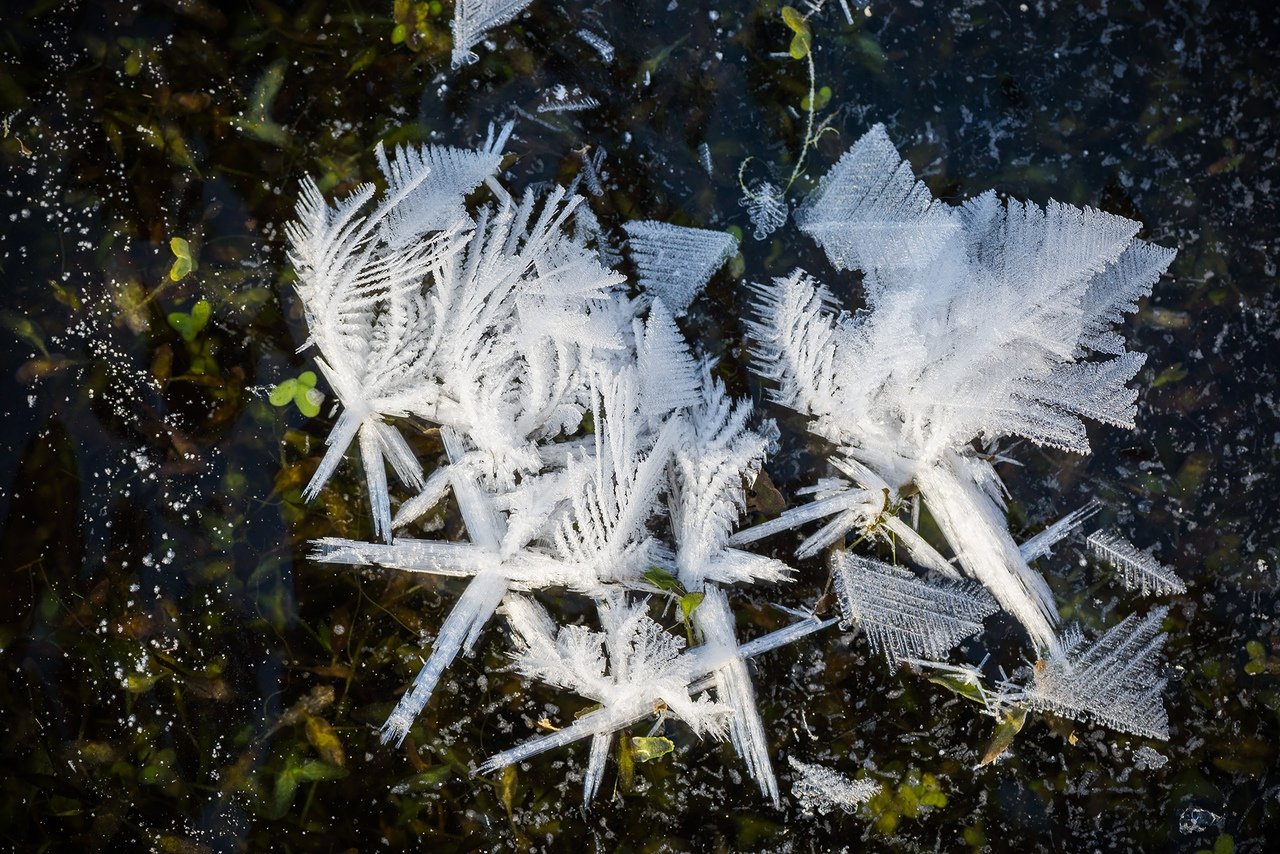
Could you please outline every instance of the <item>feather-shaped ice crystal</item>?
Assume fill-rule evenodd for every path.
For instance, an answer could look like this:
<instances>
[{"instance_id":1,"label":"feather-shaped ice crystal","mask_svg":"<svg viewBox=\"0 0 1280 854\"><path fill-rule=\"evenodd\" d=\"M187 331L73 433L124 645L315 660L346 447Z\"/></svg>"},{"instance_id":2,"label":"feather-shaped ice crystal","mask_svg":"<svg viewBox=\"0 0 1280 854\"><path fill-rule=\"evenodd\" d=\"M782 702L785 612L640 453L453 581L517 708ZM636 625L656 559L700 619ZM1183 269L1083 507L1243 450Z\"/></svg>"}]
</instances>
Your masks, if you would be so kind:
<instances>
[{"instance_id":1,"label":"feather-shaped ice crystal","mask_svg":"<svg viewBox=\"0 0 1280 854\"><path fill-rule=\"evenodd\" d=\"M1142 355L1124 352L1110 328L1159 277L1174 253L1136 240L1139 223L1089 208L1000 201L989 192L955 208L933 200L877 126L838 163L796 218L823 247L835 267L863 270L868 311L838 314L830 293L802 271L757 288L756 319L750 324L757 372L774 383L773 399L810 417L810 429L839 447L833 463L862 490L886 492L885 511L870 518L855 511L868 497L854 493L828 510L840 515L826 539L873 521L878 532L902 533L890 506L907 486L916 488L962 568L982 583L1025 626L1036 646L1057 651L1057 613L1049 588L1021 555L1004 520L1000 481L989 461L974 452L972 442L1014 436L1084 454L1089 448L1082 417L1132 427L1136 393L1125 386L1142 365ZM916 535L902 539L916 559L941 572L946 562ZM1101 362L1086 358L1090 350L1115 357Z\"/></svg>"}]
</instances>

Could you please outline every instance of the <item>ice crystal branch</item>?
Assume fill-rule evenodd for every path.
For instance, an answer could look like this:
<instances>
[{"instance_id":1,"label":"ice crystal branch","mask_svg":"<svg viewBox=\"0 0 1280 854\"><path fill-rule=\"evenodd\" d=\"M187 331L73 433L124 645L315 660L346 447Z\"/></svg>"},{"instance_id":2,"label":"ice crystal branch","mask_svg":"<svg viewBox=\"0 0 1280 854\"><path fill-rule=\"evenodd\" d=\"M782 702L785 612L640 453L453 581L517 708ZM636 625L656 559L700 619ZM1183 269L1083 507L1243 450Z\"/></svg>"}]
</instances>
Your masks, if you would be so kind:
<instances>
[{"instance_id":1,"label":"ice crystal branch","mask_svg":"<svg viewBox=\"0 0 1280 854\"><path fill-rule=\"evenodd\" d=\"M563 472L539 475L536 488L524 492L523 508L509 517L524 536L509 537L508 516L501 514L493 497L477 485L460 462L465 454L461 439L447 428L442 431L452 463L452 483L471 543L400 539L386 545L327 538L314 544L312 558L329 563L372 564L408 571L474 578L444 623L423 669L384 727L384 741L402 741L444 671L460 651L468 651L508 591L565 587L600 596L608 584L638 584L645 568L662 559L660 546L647 530L647 523L658 508L667 457L678 426L673 420L655 434L648 433L639 414L634 368L614 376L598 378L603 388L594 407L597 429L594 454L571 458ZM537 495L550 499L543 508L529 505Z\"/></svg>"},{"instance_id":2,"label":"ice crystal branch","mask_svg":"<svg viewBox=\"0 0 1280 854\"><path fill-rule=\"evenodd\" d=\"M296 221L289 226L291 252L316 360L343 407L326 453L304 494L312 499L332 474L350 442L358 440L368 482L376 535L389 539L392 528L384 459L407 486L438 500L443 483L436 479L428 490L420 464L387 418L411 416L458 430L488 464L479 475L510 485L518 473L542 469L537 444L578 428L587 406L590 365L624 354L630 316L611 299L624 278L601 265L596 254L566 228L580 200L556 189L541 199L527 192L518 204L494 180L510 130L509 124L474 152L432 146L378 155L388 188L370 214L360 215L375 196L370 184L330 207L311 183L305 183ZM465 210L466 195L485 182L498 192L500 205L482 209L474 220Z\"/></svg>"},{"instance_id":3,"label":"ice crystal branch","mask_svg":"<svg viewBox=\"0 0 1280 854\"><path fill-rule=\"evenodd\" d=\"M835 809L849 814L876 795L881 789L880 784L872 780L853 779L823 766L804 762L790 755L787 760L796 773L792 785L792 792L806 813L823 815Z\"/></svg>"},{"instance_id":4,"label":"ice crystal branch","mask_svg":"<svg viewBox=\"0 0 1280 854\"><path fill-rule=\"evenodd\" d=\"M1117 570L1126 588L1139 590L1142 595L1163 595L1186 592L1185 584L1172 569L1159 563L1149 554L1139 550L1130 542L1112 531L1097 531L1088 537L1087 546L1094 555Z\"/></svg>"},{"instance_id":5,"label":"ice crystal branch","mask_svg":"<svg viewBox=\"0 0 1280 854\"><path fill-rule=\"evenodd\" d=\"M636 266L639 284L647 293L661 298L675 316L682 316L713 275L737 250L737 242L733 236L725 232L679 226L656 221L634 221L625 225L631 257Z\"/></svg>"},{"instance_id":6,"label":"ice crystal branch","mask_svg":"<svg viewBox=\"0 0 1280 854\"><path fill-rule=\"evenodd\" d=\"M477 55L471 50L484 39L488 32L512 20L531 4L532 0L455 0L455 14L452 26L453 34L452 65L454 69L477 60Z\"/></svg>"},{"instance_id":7,"label":"ice crystal branch","mask_svg":"<svg viewBox=\"0 0 1280 854\"><path fill-rule=\"evenodd\" d=\"M604 602L600 610L602 633L579 627L561 627L553 637L554 624L537 603L513 597L508 601L508 620L517 639L517 668L529 676L566 687L598 701L602 707L577 718L571 725L497 754L479 766L476 773L487 773L582 739L607 740L615 732L654 714L663 706L700 733L723 737L729 707L694 697L714 685L714 673L731 654L745 659L792 642L834 624L835 620L806 619L732 650L714 643L683 651L684 640L665 632L644 613L644 603ZM607 750L597 750L594 743L584 784L584 799L589 801L598 787Z\"/></svg>"},{"instance_id":8,"label":"ice crystal branch","mask_svg":"<svg viewBox=\"0 0 1280 854\"><path fill-rule=\"evenodd\" d=\"M866 634L872 650L883 652L892 667L902 660L914 658L943 659L962 640L981 631L983 620L997 610L996 602L979 586L964 580L944 579L926 580L903 568L891 566L873 559L846 553L839 558L834 571L835 589L845 620L842 625L856 625Z\"/></svg>"},{"instance_id":9,"label":"ice crystal branch","mask_svg":"<svg viewBox=\"0 0 1280 854\"><path fill-rule=\"evenodd\" d=\"M1169 739L1167 714L1161 701L1166 680L1157 676L1156 658L1166 638L1160 627L1168 609L1159 607L1143 618L1131 615L1091 642L1085 642L1078 630L1070 632L1064 640L1062 657L1038 661L1034 669L1032 683L1022 691L1020 699L1034 708L1079 720L1090 719L1115 729L1161 740Z\"/></svg>"}]
</instances>

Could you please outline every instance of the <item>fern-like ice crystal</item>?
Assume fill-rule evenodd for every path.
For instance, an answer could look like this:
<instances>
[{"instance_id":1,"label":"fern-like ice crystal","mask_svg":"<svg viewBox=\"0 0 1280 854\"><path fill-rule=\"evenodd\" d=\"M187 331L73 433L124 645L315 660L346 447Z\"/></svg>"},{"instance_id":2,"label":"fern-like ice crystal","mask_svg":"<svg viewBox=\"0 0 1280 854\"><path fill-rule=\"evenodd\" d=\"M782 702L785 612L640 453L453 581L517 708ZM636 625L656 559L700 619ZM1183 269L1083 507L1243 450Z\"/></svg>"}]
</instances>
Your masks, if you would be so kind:
<instances>
[{"instance_id":1,"label":"fern-like ice crystal","mask_svg":"<svg viewBox=\"0 0 1280 854\"><path fill-rule=\"evenodd\" d=\"M1023 689L1019 699L1034 708L1078 720L1091 720L1117 730L1162 740L1169 739L1168 720L1162 700L1166 680L1158 675L1156 658L1167 638L1160 626L1169 609L1157 608L1142 619L1132 614L1093 641L1084 641L1078 630L1070 630L1062 645L1064 653L1061 657L1040 660L1035 665L1031 684Z\"/></svg>"},{"instance_id":2,"label":"fern-like ice crystal","mask_svg":"<svg viewBox=\"0 0 1280 854\"><path fill-rule=\"evenodd\" d=\"M862 270L868 311L840 314L828 290L802 271L757 288L756 319L750 323L757 372L774 383L773 399L810 417L810 430L835 444L850 482L868 491L887 489L891 500L910 484L918 491L963 570L986 585L1003 607L1023 623L1037 646L1055 652L1057 615L1050 589L1022 556L1007 529L999 480L989 461L973 452L972 443L1019 435L1040 444L1082 453L1089 450L1082 417L1132 428L1136 393L1126 387L1144 360L1118 346L1111 327L1157 279L1174 254L1136 239L1139 223L1099 211L1051 202L1044 207L983 194L957 208L935 201L877 125L851 148L797 213L797 224L821 244L835 268ZM940 570L939 554L916 536L903 541L916 560ZM859 495L850 506L830 505L843 519L827 537L871 521L853 510ZM902 526L876 524L875 531L897 536ZM1087 357L1090 351L1114 357L1099 362Z\"/></svg>"},{"instance_id":3,"label":"fern-like ice crystal","mask_svg":"<svg viewBox=\"0 0 1280 854\"><path fill-rule=\"evenodd\" d=\"M1187 592L1185 584L1172 569L1161 564L1149 554L1138 549L1129 541L1112 531L1096 531L1087 538L1087 546L1094 555L1115 569L1119 574L1126 588L1139 590L1142 595L1164 595Z\"/></svg>"},{"instance_id":4,"label":"fern-like ice crystal","mask_svg":"<svg viewBox=\"0 0 1280 854\"><path fill-rule=\"evenodd\" d=\"M966 638L981 631L983 620L997 610L996 602L979 586L969 581L942 578L925 579L906 569L889 565L874 559L846 553L840 556L834 571L834 586L845 620L842 625L856 625L865 633L872 650L882 652L892 666L905 659L945 659L954 647Z\"/></svg>"}]
</instances>

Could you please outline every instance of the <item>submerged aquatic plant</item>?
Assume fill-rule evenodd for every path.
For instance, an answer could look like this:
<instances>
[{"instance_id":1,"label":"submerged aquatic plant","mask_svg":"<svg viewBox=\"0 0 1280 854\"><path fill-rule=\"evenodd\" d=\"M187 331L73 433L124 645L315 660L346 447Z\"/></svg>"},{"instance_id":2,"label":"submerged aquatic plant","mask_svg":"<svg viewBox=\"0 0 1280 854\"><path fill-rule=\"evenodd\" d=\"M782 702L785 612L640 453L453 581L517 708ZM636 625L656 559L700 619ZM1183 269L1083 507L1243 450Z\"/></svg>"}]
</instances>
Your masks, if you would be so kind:
<instances>
[{"instance_id":1,"label":"submerged aquatic plant","mask_svg":"<svg viewBox=\"0 0 1280 854\"><path fill-rule=\"evenodd\" d=\"M789 6L783 6L780 12L783 22L792 34L788 52L792 59L805 62L807 74L808 92L801 105L805 115L805 130L798 154L787 178L781 186L762 178L748 183L746 179L747 168L754 158L749 156L740 163L737 177L741 194L740 205L746 209L753 228L753 238L763 240L786 223L789 213L786 195L804 172L808 151L817 142L822 130L815 131L815 119L819 104L812 47L812 32L808 18L820 7L812 7L806 15ZM825 86L823 90L829 96L829 91Z\"/></svg>"}]
</instances>

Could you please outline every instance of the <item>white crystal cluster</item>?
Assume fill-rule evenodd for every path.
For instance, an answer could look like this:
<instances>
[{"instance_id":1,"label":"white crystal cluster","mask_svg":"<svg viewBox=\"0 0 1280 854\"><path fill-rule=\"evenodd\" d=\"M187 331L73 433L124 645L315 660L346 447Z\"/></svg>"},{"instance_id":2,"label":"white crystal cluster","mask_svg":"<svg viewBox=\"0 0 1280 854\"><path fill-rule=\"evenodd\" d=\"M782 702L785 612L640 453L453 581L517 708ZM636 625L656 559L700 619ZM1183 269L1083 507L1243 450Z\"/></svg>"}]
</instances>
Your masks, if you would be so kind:
<instances>
[{"instance_id":1,"label":"white crystal cluster","mask_svg":"<svg viewBox=\"0 0 1280 854\"><path fill-rule=\"evenodd\" d=\"M1082 417L1132 427L1135 393L1126 386L1142 363L1111 328L1164 271L1173 253L1135 239L1139 224L1091 209L1001 202L989 192L957 208L935 201L877 126L852 147L795 214L796 224L822 246L835 269L862 271L868 309L843 313L825 288L803 270L756 287L749 330L757 372L775 403L807 415L811 431L834 445L833 472L806 491L813 499L749 530L737 530L779 428L728 393L711 362L692 353L676 322L737 245L728 233L653 222L625 223L634 289L615 267L615 250L583 198L559 188L515 195L501 177L510 124L472 150L430 146L378 153L383 186L365 185L333 203L306 182L288 236L313 357L336 400L336 422L306 496L316 497L354 444L363 469L376 541L329 538L311 544L315 560L455 578L460 592L414 682L383 726L383 741L403 741L453 658L471 650L495 612L505 616L519 673L599 704L580 718L490 758L479 770L490 771L580 739L591 740L583 795L589 802L601 783L614 733L654 715L680 719L696 734L730 741L763 794L779 802L767 728L757 709L748 659L835 623L810 616L746 643L739 640L732 601L740 585L785 583L793 567L745 546L786 529L827 520L799 549L802 558L838 543L851 531L901 544L912 565L896 566L837 550L832 579L847 626L856 627L892 662L938 662L1000 607L1023 623L1042 662L1028 682L1001 687L1001 701L1093 720L1146 735L1167 736L1155 673L1159 615L1124 621L1092 645L1059 633L1052 589L1031 565L1096 508L1085 508L1019 546L1008 532L996 470L975 444L1010 436L1087 453ZM1093 544L1148 588L1167 593L1178 585L1141 555L1107 540ZM451 496L466 528L464 541L411 537L419 520ZM594 600L597 627L559 621L534 594L544 591ZM438 428L447 460L419 460L411 437ZM945 541L930 543L911 522L922 501ZM683 631L659 613L665 598L684 619ZM838 798L852 805L872 791L869 783ZM505 16L524 4L494 6Z\"/></svg>"}]
</instances>

